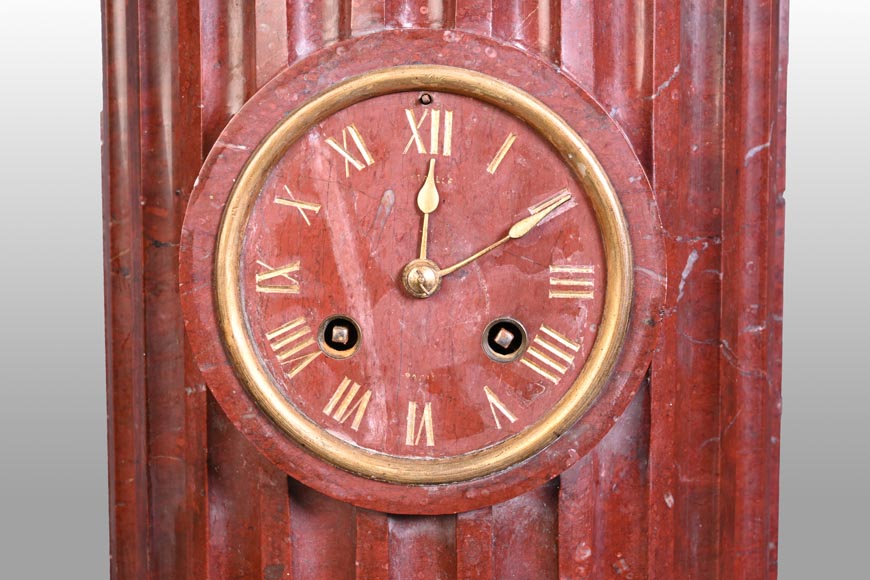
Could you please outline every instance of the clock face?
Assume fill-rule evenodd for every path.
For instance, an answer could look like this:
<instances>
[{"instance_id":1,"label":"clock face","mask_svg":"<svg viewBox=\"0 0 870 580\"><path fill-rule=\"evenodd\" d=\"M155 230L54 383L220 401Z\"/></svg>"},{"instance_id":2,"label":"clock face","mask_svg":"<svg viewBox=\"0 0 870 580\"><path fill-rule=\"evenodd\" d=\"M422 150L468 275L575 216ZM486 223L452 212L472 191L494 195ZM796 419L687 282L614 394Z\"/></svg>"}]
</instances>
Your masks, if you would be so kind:
<instances>
[{"instance_id":1,"label":"clock face","mask_svg":"<svg viewBox=\"0 0 870 580\"><path fill-rule=\"evenodd\" d=\"M279 75L246 104L224 131L203 166L186 213L180 251L181 295L190 350L210 391L230 420L263 454L291 476L324 493L364 507L395 513L446 513L473 509L515 496L566 470L602 438L628 403L647 372L663 285L659 228L649 184L622 133L592 98L544 63L521 52L478 37L447 45L439 34L419 31L362 36L317 54ZM437 53L444 65L419 65L420 55ZM373 65L368 57L375 49L388 66Z\"/></svg>"},{"instance_id":2,"label":"clock face","mask_svg":"<svg viewBox=\"0 0 870 580\"><path fill-rule=\"evenodd\" d=\"M432 484L471 480L516 465L553 441L583 415L602 388L619 353L628 326L632 289L629 231L613 186L592 152L568 124L539 101L510 84L466 69L419 65L376 70L341 82L310 98L272 128L234 178L215 240L213 281L220 336L236 374L261 409L293 440L328 462L362 476L404 484Z\"/></svg>"},{"instance_id":3,"label":"clock face","mask_svg":"<svg viewBox=\"0 0 870 580\"><path fill-rule=\"evenodd\" d=\"M246 222L240 228L240 309L256 355L275 391L312 424L351 445L376 453L408 458L454 457L502 443L542 421L568 392L586 362L600 326L608 280L603 239L588 192L554 146L525 121L493 105L469 96L434 89L396 92L374 96L338 110L305 128L265 171Z\"/></svg>"}]
</instances>

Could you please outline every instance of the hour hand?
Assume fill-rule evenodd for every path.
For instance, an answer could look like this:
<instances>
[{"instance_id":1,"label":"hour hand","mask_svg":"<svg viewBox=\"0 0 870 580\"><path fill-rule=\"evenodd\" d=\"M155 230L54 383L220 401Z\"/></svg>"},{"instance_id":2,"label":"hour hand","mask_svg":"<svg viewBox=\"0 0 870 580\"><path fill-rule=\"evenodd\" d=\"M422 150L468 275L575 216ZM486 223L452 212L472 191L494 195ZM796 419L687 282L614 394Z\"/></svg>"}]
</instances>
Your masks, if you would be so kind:
<instances>
[{"instance_id":1,"label":"hour hand","mask_svg":"<svg viewBox=\"0 0 870 580\"><path fill-rule=\"evenodd\" d=\"M423 214L423 221L420 251L420 259L425 260L427 255L428 227L429 215L437 209L440 200L435 181L434 167L435 165L435 159L430 159L428 174L425 181L417 196L417 203L418 207Z\"/></svg>"}]
</instances>

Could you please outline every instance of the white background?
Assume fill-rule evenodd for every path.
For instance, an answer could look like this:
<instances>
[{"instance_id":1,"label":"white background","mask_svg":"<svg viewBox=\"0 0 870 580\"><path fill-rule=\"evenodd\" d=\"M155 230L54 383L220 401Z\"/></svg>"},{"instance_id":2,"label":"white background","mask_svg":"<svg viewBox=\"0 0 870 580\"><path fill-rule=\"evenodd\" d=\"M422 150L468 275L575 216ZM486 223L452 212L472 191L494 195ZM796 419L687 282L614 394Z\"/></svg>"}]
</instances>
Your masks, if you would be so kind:
<instances>
[{"instance_id":1,"label":"white background","mask_svg":"<svg viewBox=\"0 0 870 580\"><path fill-rule=\"evenodd\" d=\"M106 419L104 371L99 109L101 105L101 28L98 2L65 0L3 1L0 17L0 313L0 576L16 580L52 578L95 580L108 578ZM865 229L870 220L870 125L868 121L870 54L866 22L870 21L870 2L855 0L793 0L789 81L788 174L786 244L784 412L782 442L780 577L786 580L856 577L865 568L870 517L869 382L862 369L870 349L868 308L864 299L870 280L870 250Z\"/></svg>"}]
</instances>

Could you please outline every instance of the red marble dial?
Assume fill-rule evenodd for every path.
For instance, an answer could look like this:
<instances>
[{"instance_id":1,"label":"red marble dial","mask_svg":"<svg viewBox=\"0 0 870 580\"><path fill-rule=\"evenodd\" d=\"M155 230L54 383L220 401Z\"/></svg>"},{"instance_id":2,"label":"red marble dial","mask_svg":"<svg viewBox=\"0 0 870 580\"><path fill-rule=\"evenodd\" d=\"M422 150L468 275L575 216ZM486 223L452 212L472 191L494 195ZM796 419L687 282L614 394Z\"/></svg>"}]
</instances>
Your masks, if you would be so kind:
<instances>
[{"instance_id":1,"label":"red marble dial","mask_svg":"<svg viewBox=\"0 0 870 580\"><path fill-rule=\"evenodd\" d=\"M524 430L546 414L568 390L586 360L602 315L606 271L601 235L585 191L548 141L518 119L482 101L447 93L403 92L365 100L326 118L291 146L270 173L249 218L242 249L243 311L256 349L278 390L307 417L338 437L372 451L407 457L445 457L487 447ZM425 221L419 197L432 163L437 206L428 217L426 257L443 271L507 236L512 225L529 216L550 212L528 233L443 276L440 287L425 298L413 297L403 285L405 266L420 256ZM568 198L554 209L546 203Z\"/></svg>"}]
</instances>

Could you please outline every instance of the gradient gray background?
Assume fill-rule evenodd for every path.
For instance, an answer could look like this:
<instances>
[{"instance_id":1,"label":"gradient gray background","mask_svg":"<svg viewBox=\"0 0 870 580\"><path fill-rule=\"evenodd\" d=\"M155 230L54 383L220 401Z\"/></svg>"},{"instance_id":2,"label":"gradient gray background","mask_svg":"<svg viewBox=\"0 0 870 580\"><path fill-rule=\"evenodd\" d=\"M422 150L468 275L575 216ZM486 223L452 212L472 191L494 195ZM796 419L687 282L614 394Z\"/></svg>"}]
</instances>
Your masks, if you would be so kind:
<instances>
[{"instance_id":1,"label":"gradient gray background","mask_svg":"<svg viewBox=\"0 0 870 580\"><path fill-rule=\"evenodd\" d=\"M4 0L0 14L0 250L0 329L0 578L100 580L108 577L107 477L104 381L100 156L101 63L99 2L95 1L45 0L29 2ZM789 98L784 400L781 495L780 578L788 580L852 577L864 569L870 542L870 411L870 391L863 365L870 357L868 308L864 298L868 290L870 255L865 227L870 221L870 123L870 52L866 22L870 20L870 3L865 0L792 0Z\"/></svg>"}]
</instances>

